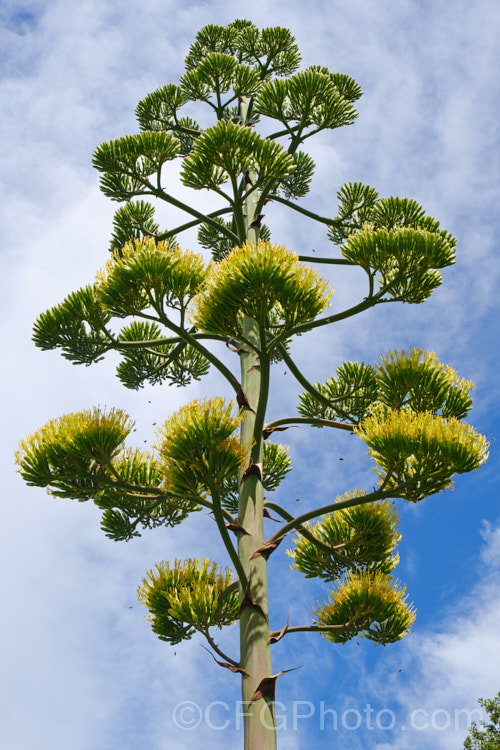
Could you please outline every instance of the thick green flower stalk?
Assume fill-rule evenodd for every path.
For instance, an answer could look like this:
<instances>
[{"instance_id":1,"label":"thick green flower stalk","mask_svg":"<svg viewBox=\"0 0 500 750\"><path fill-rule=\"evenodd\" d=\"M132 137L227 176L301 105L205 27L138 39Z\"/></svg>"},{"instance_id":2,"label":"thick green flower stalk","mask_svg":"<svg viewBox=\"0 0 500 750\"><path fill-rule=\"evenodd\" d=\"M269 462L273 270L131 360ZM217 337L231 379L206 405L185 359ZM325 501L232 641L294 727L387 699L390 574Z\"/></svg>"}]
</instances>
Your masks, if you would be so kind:
<instances>
[{"instance_id":1,"label":"thick green flower stalk","mask_svg":"<svg viewBox=\"0 0 500 750\"><path fill-rule=\"evenodd\" d=\"M470 384L432 354L416 348L384 354L378 363L343 362L324 383L313 383L292 356L294 337L340 322L379 304L422 303L442 284L441 270L455 263L455 239L412 198L380 197L374 187L356 182L339 186L337 216L321 216L300 203L309 190L316 164L303 148L310 136L355 123L361 88L350 76L313 65L299 71L301 56L288 29L257 29L250 21L239 20L226 26L208 25L199 32L186 58L186 71L177 84L169 83L146 96L136 108L140 132L101 144L93 155L103 193L122 204L115 213L109 258L94 280L42 314L34 325L34 342L42 349L57 349L74 364L94 364L112 350L120 356L116 372L123 386L137 390L147 384L184 386L215 370L235 395L228 402L217 396L187 403L161 425L149 452L126 446L134 422L120 410L91 409L54 419L21 443L17 456L20 473L28 484L46 488L54 496L94 502L102 512L102 531L115 541L130 540L149 527L173 527L201 509L215 520L225 568L204 558L160 562L138 588L154 632L168 644L203 637L216 662L239 677L245 706L244 750L276 750L274 699L277 680L291 665L276 673L271 664L271 645L296 633L319 633L329 642L342 644L356 635L384 645L407 635L416 616L403 586L393 578L400 536L395 502L420 501L451 486L454 475L478 469L488 456L486 440L464 421L472 405ZM363 439L376 466L377 484L370 491L358 489L311 504L312 509L300 515L269 498L292 470L287 448L271 439L295 424L339 430ZM290 623L276 631L267 583L269 555L287 550L293 571L325 582L325 600L312 605L313 624ZM278 206L325 227L325 244L312 256L276 242L262 219ZM331 311L332 290L313 266L318 263L363 269L367 292L349 308ZM267 421L273 365L281 360L303 389L295 412ZM239 623L240 654L228 656L212 632ZM192 190L192 202L179 199L165 177L163 166L175 160L183 187ZM155 217L155 205L164 203L185 213L181 224L162 229ZM182 248L180 235L197 227L200 253ZM211 190L220 204L207 214L194 191ZM264 535L264 518L280 522L270 537ZM227 345L227 357L219 358L220 341Z\"/></svg>"}]
</instances>

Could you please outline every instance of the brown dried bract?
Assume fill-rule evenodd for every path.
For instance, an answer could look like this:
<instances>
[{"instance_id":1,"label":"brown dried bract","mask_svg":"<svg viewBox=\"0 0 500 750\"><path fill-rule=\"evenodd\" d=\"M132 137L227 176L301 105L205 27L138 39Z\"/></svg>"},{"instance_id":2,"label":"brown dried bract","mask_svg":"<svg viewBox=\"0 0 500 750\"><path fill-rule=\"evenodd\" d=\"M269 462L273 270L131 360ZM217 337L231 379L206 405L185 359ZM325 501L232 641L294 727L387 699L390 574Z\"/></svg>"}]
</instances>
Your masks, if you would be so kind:
<instances>
[{"instance_id":1,"label":"brown dried bract","mask_svg":"<svg viewBox=\"0 0 500 750\"><path fill-rule=\"evenodd\" d=\"M236 400L239 407L247 409L255 413L255 411L251 407L248 398L243 390L240 385L236 395Z\"/></svg>"},{"instance_id":2,"label":"brown dried bract","mask_svg":"<svg viewBox=\"0 0 500 750\"><path fill-rule=\"evenodd\" d=\"M275 675L262 679L252 697L250 703L254 702L261 698L266 698L273 702L275 699L275 691L277 678L286 673L301 668L299 667L281 671Z\"/></svg>"},{"instance_id":3,"label":"brown dried bract","mask_svg":"<svg viewBox=\"0 0 500 750\"><path fill-rule=\"evenodd\" d=\"M290 610L289 610L287 619L286 623L276 636L271 636L266 644L269 645L276 643L283 638L287 631L289 626Z\"/></svg>"},{"instance_id":4,"label":"brown dried bract","mask_svg":"<svg viewBox=\"0 0 500 750\"><path fill-rule=\"evenodd\" d=\"M225 525L227 529L232 531L236 534L241 533L248 535L249 534L244 527L238 524L226 523Z\"/></svg>"},{"instance_id":5,"label":"brown dried bract","mask_svg":"<svg viewBox=\"0 0 500 750\"><path fill-rule=\"evenodd\" d=\"M251 476L257 476L260 482L263 483L263 468L262 463L252 463L246 470L243 475L241 481L241 485L247 479Z\"/></svg>"},{"instance_id":6,"label":"brown dried bract","mask_svg":"<svg viewBox=\"0 0 500 750\"><path fill-rule=\"evenodd\" d=\"M209 653L217 664L222 667L229 669L231 672L241 674L247 677L251 676L242 668L237 665L234 665L230 663L217 660L210 650L201 644L204 649Z\"/></svg>"},{"instance_id":7,"label":"brown dried bract","mask_svg":"<svg viewBox=\"0 0 500 750\"><path fill-rule=\"evenodd\" d=\"M283 540L285 538L286 534L271 542L267 542L259 548L253 554L250 559L254 559L260 555L261 555L267 559L270 555L279 545Z\"/></svg>"}]
</instances>

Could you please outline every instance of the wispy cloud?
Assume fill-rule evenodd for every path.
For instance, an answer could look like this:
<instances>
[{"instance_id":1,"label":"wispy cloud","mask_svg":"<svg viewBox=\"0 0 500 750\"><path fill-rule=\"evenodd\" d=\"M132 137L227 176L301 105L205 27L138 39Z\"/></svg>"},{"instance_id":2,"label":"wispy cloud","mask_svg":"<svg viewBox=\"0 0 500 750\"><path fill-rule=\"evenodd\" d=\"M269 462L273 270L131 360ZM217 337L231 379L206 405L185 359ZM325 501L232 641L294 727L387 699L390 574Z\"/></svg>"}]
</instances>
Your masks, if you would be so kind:
<instances>
[{"instance_id":1,"label":"wispy cloud","mask_svg":"<svg viewBox=\"0 0 500 750\"><path fill-rule=\"evenodd\" d=\"M473 710L478 709L477 701L478 697L493 697L498 691L498 675L500 671L500 651L498 647L498 624L500 616L500 563L499 552L500 526L485 524L483 534L485 543L481 551L482 564L477 566L478 581L472 588L467 590L440 615L437 611L436 624L430 629L416 630L407 640L397 662L404 664L404 672L410 677L403 681L391 658L369 684L370 691L389 707L398 706L398 721L392 740L375 745L378 750L397 748L403 750L450 750L461 746ZM471 717L477 720L477 713Z\"/></svg>"}]
</instances>

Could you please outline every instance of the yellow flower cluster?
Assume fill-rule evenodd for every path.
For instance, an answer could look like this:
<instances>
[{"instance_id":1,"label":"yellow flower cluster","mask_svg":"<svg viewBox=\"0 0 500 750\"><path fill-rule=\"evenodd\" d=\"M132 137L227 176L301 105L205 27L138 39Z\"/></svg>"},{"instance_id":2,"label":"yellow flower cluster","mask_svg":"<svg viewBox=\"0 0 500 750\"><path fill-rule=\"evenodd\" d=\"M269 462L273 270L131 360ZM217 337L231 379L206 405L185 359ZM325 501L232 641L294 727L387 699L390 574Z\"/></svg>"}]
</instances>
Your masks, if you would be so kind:
<instances>
[{"instance_id":1,"label":"yellow flower cluster","mask_svg":"<svg viewBox=\"0 0 500 750\"><path fill-rule=\"evenodd\" d=\"M224 480L240 470L248 456L248 448L242 445L234 434L242 420L242 414L234 412L234 402L225 403L223 398L214 398L201 401L195 400L184 406L172 415L158 432L160 437L155 446L159 454L161 467L169 490L174 494L193 498L205 496L211 492L211 485L220 488Z\"/></svg>"},{"instance_id":2,"label":"yellow flower cluster","mask_svg":"<svg viewBox=\"0 0 500 750\"><path fill-rule=\"evenodd\" d=\"M296 254L282 246L260 241L255 245L247 243L233 250L221 263L213 265L207 277L202 291L194 301L191 317L194 324L206 332L237 336L241 331L241 316L247 316L266 326L273 311L279 310L279 325L286 329L313 319L328 306L332 293L326 281L310 268L300 263Z\"/></svg>"}]
</instances>

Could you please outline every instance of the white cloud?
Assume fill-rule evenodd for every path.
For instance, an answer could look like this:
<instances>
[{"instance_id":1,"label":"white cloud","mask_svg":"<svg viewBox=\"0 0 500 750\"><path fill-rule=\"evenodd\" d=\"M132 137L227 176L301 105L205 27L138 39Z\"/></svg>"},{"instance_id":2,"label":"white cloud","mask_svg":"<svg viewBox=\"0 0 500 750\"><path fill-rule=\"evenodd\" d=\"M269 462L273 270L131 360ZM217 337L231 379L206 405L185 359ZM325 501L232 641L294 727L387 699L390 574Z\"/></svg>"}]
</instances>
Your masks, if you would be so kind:
<instances>
[{"instance_id":1,"label":"white cloud","mask_svg":"<svg viewBox=\"0 0 500 750\"><path fill-rule=\"evenodd\" d=\"M490 522L486 521L485 520L481 533L486 543L482 550L482 558L485 564L491 566L491 568L500 567L500 526L495 528Z\"/></svg>"},{"instance_id":2,"label":"white cloud","mask_svg":"<svg viewBox=\"0 0 500 750\"><path fill-rule=\"evenodd\" d=\"M477 700L481 697L493 697L499 690L500 652L498 645L498 624L500 617L500 576L498 570L498 551L500 536L500 525L485 524L483 533L485 544L480 553L484 563L478 570L480 580L449 607L441 619L437 613L437 622L432 629L418 630L418 622L414 633L406 640L403 650L398 656L398 663L404 664L405 681L400 675L392 658L370 682L370 692L391 709L398 705L398 722L394 732L394 739L376 745L376 750L416 750L450 750L461 746L473 710L478 709ZM472 719L478 719L478 713L472 715ZM400 731L404 724L407 730Z\"/></svg>"}]
</instances>

